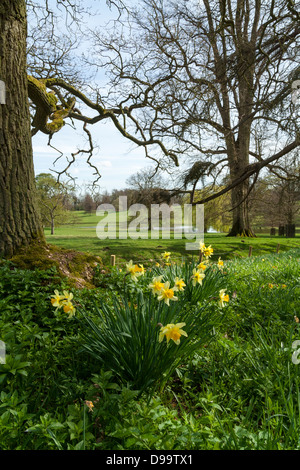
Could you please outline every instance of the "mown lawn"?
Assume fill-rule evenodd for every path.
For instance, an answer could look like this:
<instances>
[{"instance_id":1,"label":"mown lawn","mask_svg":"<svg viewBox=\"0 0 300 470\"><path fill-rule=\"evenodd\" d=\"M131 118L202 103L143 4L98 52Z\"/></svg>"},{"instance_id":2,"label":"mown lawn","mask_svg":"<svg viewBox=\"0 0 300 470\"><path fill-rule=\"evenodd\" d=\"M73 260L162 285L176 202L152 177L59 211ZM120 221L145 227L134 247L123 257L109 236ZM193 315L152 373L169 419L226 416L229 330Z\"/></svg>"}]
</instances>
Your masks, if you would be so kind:
<instances>
[{"instance_id":1,"label":"mown lawn","mask_svg":"<svg viewBox=\"0 0 300 470\"><path fill-rule=\"evenodd\" d=\"M159 259L161 253L165 251L171 251L173 255L173 259L180 261L184 258L196 258L198 254L197 250L193 251L187 251L185 245L188 240L182 239L151 239L149 234L149 238L145 239L120 239L117 231L117 238L113 239L101 240L97 237L96 228L100 218L94 214L87 214L80 210L77 214L78 218L75 224L62 226L55 229L55 235L50 235L50 230L46 228L45 231L47 242L65 248L88 252L100 256L105 264L109 264L111 255L116 255L116 263L120 266L131 259L137 262L142 262L147 264L149 259ZM300 235L293 238L287 238L258 233L256 238L252 238L226 237L226 234L210 233L205 233L204 240L206 245L213 245L214 249L213 259L217 260L220 255L224 259L244 258L249 256L249 246L252 246L252 255L263 255L269 253L276 253L278 244L280 245L279 249L280 253L293 248L300 247Z\"/></svg>"},{"instance_id":2,"label":"mown lawn","mask_svg":"<svg viewBox=\"0 0 300 470\"><path fill-rule=\"evenodd\" d=\"M55 289L70 292L67 279L59 278L53 269L48 271L23 271L4 261L0 267L0 339L6 344L6 364L0 364L0 449L53 450L211 450L215 449L252 450L300 449L300 371L298 362L300 271L300 248L282 253L225 261L223 267L213 262L205 269L202 284L194 282L193 263L180 263L148 268L145 273L128 275L116 268L95 269L95 281L98 287L93 289L72 289L74 314L51 305L50 299ZM176 277L185 281L184 290L172 292L179 300L169 299L169 305L152 292L149 286L155 276L160 280L174 285ZM185 334L178 335L173 327L162 330L163 326L179 324ZM221 306L219 293L223 288L227 296Z\"/></svg>"}]
</instances>

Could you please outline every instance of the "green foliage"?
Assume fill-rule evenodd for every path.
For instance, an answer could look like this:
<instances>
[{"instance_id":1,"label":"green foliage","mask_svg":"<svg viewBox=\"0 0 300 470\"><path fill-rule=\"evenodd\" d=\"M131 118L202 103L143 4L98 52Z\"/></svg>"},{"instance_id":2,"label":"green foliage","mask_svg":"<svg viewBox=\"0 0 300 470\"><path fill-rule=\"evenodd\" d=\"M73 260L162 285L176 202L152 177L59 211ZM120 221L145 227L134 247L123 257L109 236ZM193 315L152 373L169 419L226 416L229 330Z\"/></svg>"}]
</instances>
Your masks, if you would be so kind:
<instances>
[{"instance_id":1,"label":"green foliage","mask_svg":"<svg viewBox=\"0 0 300 470\"><path fill-rule=\"evenodd\" d=\"M296 250L287 253L225 262L223 273L215 266L208 267L202 286L188 287L193 264L185 263L161 268L153 266L135 283L118 268L105 268L105 273L99 272L99 286L95 289L72 289L77 310L75 317L68 319L62 310L56 313L49 300L54 290L71 290L67 280L58 276L55 269L29 271L16 268L11 262L3 262L0 267L0 339L6 343L6 364L0 364L0 450L137 450L141 449L166 450L299 450L300 418L300 368L292 360L295 341L300 339L298 303L300 284L300 251ZM176 293L179 300L168 305L154 297L148 286L154 276L159 275L173 283L175 277L182 277L187 285L185 291ZM184 322L188 337L181 336L179 346L173 342L158 341L160 325L167 322ZM217 295L221 288L226 288L229 295L228 305L222 309L218 306Z\"/></svg>"},{"instance_id":2,"label":"green foliage","mask_svg":"<svg viewBox=\"0 0 300 470\"><path fill-rule=\"evenodd\" d=\"M73 215L68 209L67 211L69 194L72 188L66 184L59 183L54 176L48 173L41 173L36 178L37 199L42 219L43 225L51 227L53 233L54 225L58 226L64 223L71 222ZM63 119L61 118L54 121L48 125L54 131L63 125Z\"/></svg>"}]
</instances>

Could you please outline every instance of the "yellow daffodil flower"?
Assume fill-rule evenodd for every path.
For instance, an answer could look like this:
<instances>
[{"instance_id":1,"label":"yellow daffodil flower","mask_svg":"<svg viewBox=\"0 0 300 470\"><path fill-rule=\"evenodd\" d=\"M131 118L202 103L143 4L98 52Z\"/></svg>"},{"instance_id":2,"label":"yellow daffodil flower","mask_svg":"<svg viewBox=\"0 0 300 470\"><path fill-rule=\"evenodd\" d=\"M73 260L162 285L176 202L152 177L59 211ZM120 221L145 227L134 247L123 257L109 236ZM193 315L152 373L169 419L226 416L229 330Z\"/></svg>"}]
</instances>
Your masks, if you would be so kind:
<instances>
[{"instance_id":1,"label":"yellow daffodil flower","mask_svg":"<svg viewBox=\"0 0 300 470\"><path fill-rule=\"evenodd\" d=\"M175 343L175 344L179 345L181 336L188 336L186 332L184 330L180 329L186 325L185 323L178 323L176 324L167 324L166 326L162 326L160 330L159 337L159 342L160 342L164 341L163 340L165 336L167 340L167 345L169 342L171 338Z\"/></svg>"},{"instance_id":2,"label":"yellow daffodil flower","mask_svg":"<svg viewBox=\"0 0 300 470\"><path fill-rule=\"evenodd\" d=\"M224 301L225 302L229 302L229 295L227 294L225 294L226 289L221 289L219 293L219 298L220 298L219 302L219 306L223 308L225 305Z\"/></svg>"},{"instance_id":3,"label":"yellow daffodil flower","mask_svg":"<svg viewBox=\"0 0 300 470\"><path fill-rule=\"evenodd\" d=\"M183 279L180 279L177 277L176 276L174 285L173 290L176 291L183 291L185 286L186 286L185 281L184 283Z\"/></svg>"},{"instance_id":4,"label":"yellow daffodil flower","mask_svg":"<svg viewBox=\"0 0 300 470\"><path fill-rule=\"evenodd\" d=\"M174 290L170 288L170 284L171 283L168 282L164 283L162 288L157 298L159 301L163 300L169 307L170 303L169 305L170 300L175 301L179 300L177 299L179 298L174 295Z\"/></svg>"},{"instance_id":5,"label":"yellow daffodil flower","mask_svg":"<svg viewBox=\"0 0 300 470\"><path fill-rule=\"evenodd\" d=\"M204 271L205 271L205 270L208 266L203 262L202 262L198 264L197 269L197 270Z\"/></svg>"},{"instance_id":6,"label":"yellow daffodil flower","mask_svg":"<svg viewBox=\"0 0 300 470\"><path fill-rule=\"evenodd\" d=\"M204 273L200 271L195 268L193 270L192 282L194 287L198 282L201 286L202 284L202 282L205 276L205 274Z\"/></svg>"},{"instance_id":7,"label":"yellow daffodil flower","mask_svg":"<svg viewBox=\"0 0 300 470\"><path fill-rule=\"evenodd\" d=\"M138 276L142 274L141 273L139 270L138 266L133 264L132 260L130 260L130 262L126 264L126 268L128 275L129 273L131 278L134 282L138 282Z\"/></svg>"},{"instance_id":8,"label":"yellow daffodil flower","mask_svg":"<svg viewBox=\"0 0 300 470\"><path fill-rule=\"evenodd\" d=\"M73 294L66 291L63 291L64 297L64 299L71 302L73 298Z\"/></svg>"},{"instance_id":9,"label":"yellow daffodil flower","mask_svg":"<svg viewBox=\"0 0 300 470\"><path fill-rule=\"evenodd\" d=\"M64 313L69 313L69 318L70 318L74 315L76 310L73 304L72 305L73 294L68 292L69 291L63 291L63 295L59 294L58 290L54 290L55 295L52 295L52 297L51 302L53 306L59 308L63 308Z\"/></svg>"},{"instance_id":10,"label":"yellow daffodil flower","mask_svg":"<svg viewBox=\"0 0 300 470\"><path fill-rule=\"evenodd\" d=\"M171 252L164 252L162 255L163 261L164 259L167 263L169 261L171 254Z\"/></svg>"},{"instance_id":11,"label":"yellow daffodil flower","mask_svg":"<svg viewBox=\"0 0 300 470\"><path fill-rule=\"evenodd\" d=\"M53 307L61 308L62 306L62 301L65 297L64 295L60 295L58 290L54 290L54 295L51 296L51 303Z\"/></svg>"},{"instance_id":12,"label":"yellow daffodil flower","mask_svg":"<svg viewBox=\"0 0 300 470\"><path fill-rule=\"evenodd\" d=\"M213 254L213 247L212 249L211 245L207 246L209 247L205 247L204 252L205 257L208 258Z\"/></svg>"},{"instance_id":13,"label":"yellow daffodil flower","mask_svg":"<svg viewBox=\"0 0 300 470\"><path fill-rule=\"evenodd\" d=\"M202 242L200 242L199 245L200 252L204 253L204 252L206 248L205 244Z\"/></svg>"},{"instance_id":14,"label":"yellow daffodil flower","mask_svg":"<svg viewBox=\"0 0 300 470\"><path fill-rule=\"evenodd\" d=\"M163 284L162 279L163 276L154 277L152 281L148 286L152 291L154 295L157 294L159 294L164 286L164 282Z\"/></svg>"},{"instance_id":15,"label":"yellow daffodil flower","mask_svg":"<svg viewBox=\"0 0 300 470\"><path fill-rule=\"evenodd\" d=\"M73 304L69 301L65 301L63 305L63 309L65 313L69 313L69 318L70 318L75 315L75 312L76 310Z\"/></svg>"},{"instance_id":16,"label":"yellow daffodil flower","mask_svg":"<svg viewBox=\"0 0 300 470\"><path fill-rule=\"evenodd\" d=\"M218 267L222 269L224 267L224 263L221 259L220 257L219 257L217 265L218 265Z\"/></svg>"},{"instance_id":17,"label":"yellow daffodil flower","mask_svg":"<svg viewBox=\"0 0 300 470\"><path fill-rule=\"evenodd\" d=\"M135 272L140 274L143 275L145 274L145 269L143 265L141 264L137 265L136 266L135 264L134 269Z\"/></svg>"}]
</instances>

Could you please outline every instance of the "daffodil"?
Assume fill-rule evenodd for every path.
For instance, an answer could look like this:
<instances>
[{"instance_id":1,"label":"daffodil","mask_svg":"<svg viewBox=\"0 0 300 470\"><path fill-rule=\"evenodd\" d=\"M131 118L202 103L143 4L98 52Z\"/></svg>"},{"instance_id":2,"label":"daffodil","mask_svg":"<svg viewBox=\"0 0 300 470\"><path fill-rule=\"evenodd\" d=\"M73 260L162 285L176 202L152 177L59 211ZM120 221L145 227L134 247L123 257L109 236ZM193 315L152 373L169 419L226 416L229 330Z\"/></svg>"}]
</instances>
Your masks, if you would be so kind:
<instances>
[{"instance_id":1,"label":"daffodil","mask_svg":"<svg viewBox=\"0 0 300 470\"><path fill-rule=\"evenodd\" d=\"M219 305L220 307L224 307L225 306L224 302L229 302L229 296L230 295L226 294L225 295L226 289L221 289L219 293Z\"/></svg>"},{"instance_id":2,"label":"daffodil","mask_svg":"<svg viewBox=\"0 0 300 470\"><path fill-rule=\"evenodd\" d=\"M206 248L204 243L202 242L199 243L199 248L200 252L204 253L204 252Z\"/></svg>"},{"instance_id":3,"label":"daffodil","mask_svg":"<svg viewBox=\"0 0 300 470\"><path fill-rule=\"evenodd\" d=\"M73 298L73 294L68 292L69 291L63 291L64 297L64 299L71 302Z\"/></svg>"},{"instance_id":4,"label":"daffodil","mask_svg":"<svg viewBox=\"0 0 300 470\"><path fill-rule=\"evenodd\" d=\"M180 329L186 325L185 323L178 323L176 324L167 324L166 326L162 326L160 330L159 337L159 342L160 342L164 341L163 340L165 336L167 340L167 345L169 342L171 338L175 343L175 344L179 345L181 336L188 336L186 332L184 330Z\"/></svg>"},{"instance_id":5,"label":"daffodil","mask_svg":"<svg viewBox=\"0 0 300 470\"><path fill-rule=\"evenodd\" d=\"M145 269L143 265L141 264L137 265L136 266L135 264L134 269L135 272L141 274L139 275L144 275L145 273Z\"/></svg>"},{"instance_id":6,"label":"daffodil","mask_svg":"<svg viewBox=\"0 0 300 470\"><path fill-rule=\"evenodd\" d=\"M174 295L174 289L172 289L170 288L170 284L171 283L168 282L164 283L162 288L157 298L159 301L163 300L169 307L170 303L169 305L170 300L175 301L179 300L177 299L179 298Z\"/></svg>"},{"instance_id":7,"label":"daffodil","mask_svg":"<svg viewBox=\"0 0 300 470\"><path fill-rule=\"evenodd\" d=\"M218 263L217 264L219 269L222 269L224 267L224 263L219 256Z\"/></svg>"},{"instance_id":8,"label":"daffodil","mask_svg":"<svg viewBox=\"0 0 300 470\"><path fill-rule=\"evenodd\" d=\"M53 307L61 308L62 306L62 301L65 297L64 295L60 295L58 290L54 290L54 295L51 296L51 303Z\"/></svg>"},{"instance_id":9,"label":"daffodil","mask_svg":"<svg viewBox=\"0 0 300 470\"><path fill-rule=\"evenodd\" d=\"M213 247L212 249L211 245L207 246L209 247L205 247L204 252L205 257L208 258L212 255L213 251Z\"/></svg>"},{"instance_id":10,"label":"daffodil","mask_svg":"<svg viewBox=\"0 0 300 470\"><path fill-rule=\"evenodd\" d=\"M86 405L89 409L89 411L93 411L94 405L92 401L90 401L86 400L85 403Z\"/></svg>"},{"instance_id":11,"label":"daffodil","mask_svg":"<svg viewBox=\"0 0 300 470\"><path fill-rule=\"evenodd\" d=\"M196 286L198 282L201 286L202 284L202 282L205 276L205 274L204 273L200 271L195 268L193 269L193 273L192 280L193 286Z\"/></svg>"},{"instance_id":12,"label":"daffodil","mask_svg":"<svg viewBox=\"0 0 300 470\"><path fill-rule=\"evenodd\" d=\"M171 254L171 252L164 252L162 255L163 261L164 259L167 263L169 261Z\"/></svg>"},{"instance_id":13,"label":"daffodil","mask_svg":"<svg viewBox=\"0 0 300 470\"><path fill-rule=\"evenodd\" d=\"M154 277L152 281L148 286L152 291L154 295L157 294L159 294L164 286L164 282L163 284L162 279L163 276Z\"/></svg>"},{"instance_id":14,"label":"daffodil","mask_svg":"<svg viewBox=\"0 0 300 470\"><path fill-rule=\"evenodd\" d=\"M198 270L202 271L204 272L207 267L207 265L203 262L202 262L198 264L197 269Z\"/></svg>"},{"instance_id":15,"label":"daffodil","mask_svg":"<svg viewBox=\"0 0 300 470\"><path fill-rule=\"evenodd\" d=\"M176 291L183 291L185 286L186 286L185 281L184 283L183 279L179 279L177 276L175 279L173 290Z\"/></svg>"},{"instance_id":16,"label":"daffodil","mask_svg":"<svg viewBox=\"0 0 300 470\"><path fill-rule=\"evenodd\" d=\"M72 305L73 294L68 292L69 291L63 291L63 295L59 294L58 290L54 290L54 295L52 295L51 302L53 306L59 308L63 308L64 313L69 313L69 318L70 318L74 315L76 310L73 304Z\"/></svg>"},{"instance_id":17,"label":"daffodil","mask_svg":"<svg viewBox=\"0 0 300 470\"><path fill-rule=\"evenodd\" d=\"M139 281L138 280L138 277L141 273L136 269L138 268L137 265L134 265L131 259L130 262L126 264L126 269L128 274L130 274L131 279L135 282Z\"/></svg>"},{"instance_id":18,"label":"daffodil","mask_svg":"<svg viewBox=\"0 0 300 470\"><path fill-rule=\"evenodd\" d=\"M68 301L64 301L63 305L63 309L65 313L69 313L69 318L70 318L75 315L75 312L76 310L74 306L71 301L67 300Z\"/></svg>"}]
</instances>

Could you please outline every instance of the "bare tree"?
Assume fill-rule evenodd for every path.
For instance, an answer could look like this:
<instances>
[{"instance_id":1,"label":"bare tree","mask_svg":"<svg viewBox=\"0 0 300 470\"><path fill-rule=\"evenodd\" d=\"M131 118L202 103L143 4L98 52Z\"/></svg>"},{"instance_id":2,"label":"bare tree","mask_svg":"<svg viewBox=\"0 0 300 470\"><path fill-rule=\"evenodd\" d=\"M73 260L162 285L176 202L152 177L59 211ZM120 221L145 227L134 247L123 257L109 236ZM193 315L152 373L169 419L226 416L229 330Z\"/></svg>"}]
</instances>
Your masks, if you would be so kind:
<instances>
[{"instance_id":1,"label":"bare tree","mask_svg":"<svg viewBox=\"0 0 300 470\"><path fill-rule=\"evenodd\" d=\"M299 154L296 152L291 155L283 159L279 164L271 167L269 176L260 179L250 199L251 208L250 212L252 217L261 219L263 225L274 227L295 224L297 216L300 210L300 175Z\"/></svg>"},{"instance_id":2,"label":"bare tree","mask_svg":"<svg viewBox=\"0 0 300 470\"><path fill-rule=\"evenodd\" d=\"M198 202L203 203L231 190L233 213L233 224L229 235L243 234L252 235L247 207L247 197L261 169L274 162L299 146L298 108L291 95L293 86L300 77L299 54L299 13L289 0L221 0L185 1L143 0L130 12L131 24L118 22L111 34L105 36L101 30L94 32L95 46L98 56L93 58L94 63L105 64L110 72L112 90L107 99L113 106L122 103L124 121L131 122L139 134L152 143L159 140L165 143L165 149L173 149L166 152L176 164L193 156L195 161L210 168L214 166L223 175L227 171L229 175L229 182L226 187ZM268 139L268 145L263 153L257 153L255 146L255 134L260 129ZM157 153L156 161L160 164L169 165L165 157L161 159ZM276 148L272 142L277 133L281 144Z\"/></svg>"}]
</instances>

